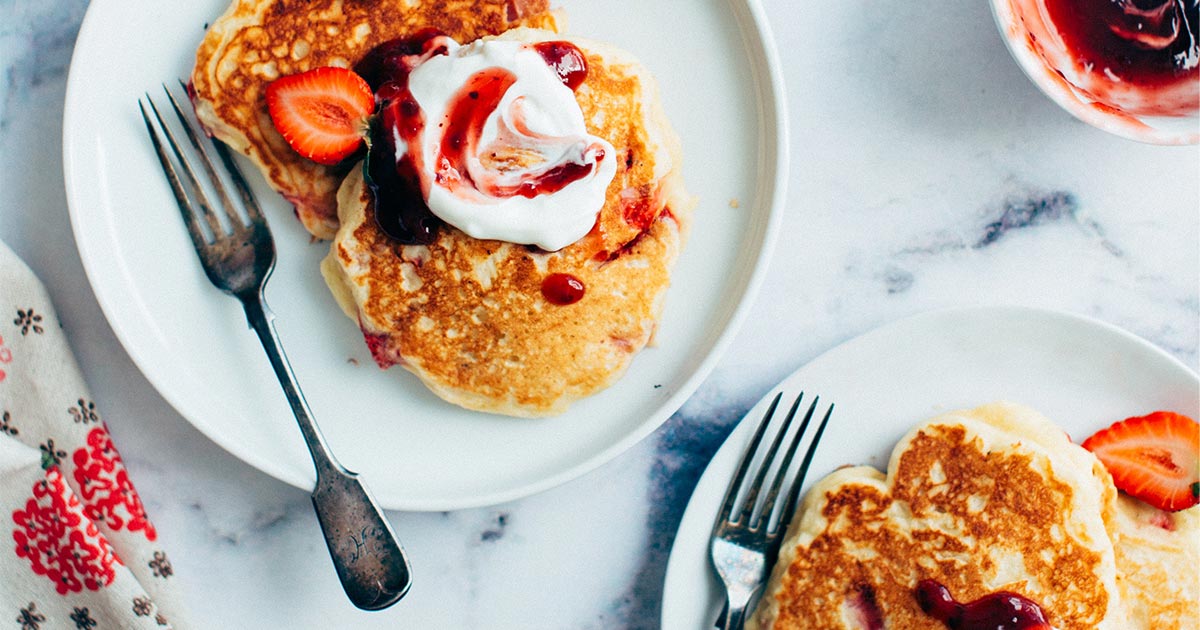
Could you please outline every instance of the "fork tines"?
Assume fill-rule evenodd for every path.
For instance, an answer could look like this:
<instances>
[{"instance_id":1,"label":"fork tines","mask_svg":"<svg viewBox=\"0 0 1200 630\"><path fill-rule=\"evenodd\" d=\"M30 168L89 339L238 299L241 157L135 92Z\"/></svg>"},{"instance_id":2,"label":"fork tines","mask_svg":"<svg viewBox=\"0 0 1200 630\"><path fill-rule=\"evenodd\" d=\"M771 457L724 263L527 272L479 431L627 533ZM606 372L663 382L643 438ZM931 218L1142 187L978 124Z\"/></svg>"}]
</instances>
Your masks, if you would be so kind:
<instances>
[{"instance_id":1,"label":"fork tines","mask_svg":"<svg viewBox=\"0 0 1200 630\"><path fill-rule=\"evenodd\" d=\"M813 398L798 427L792 434L783 458L777 462L778 453L802 404L804 393L798 395L779 427L775 430L773 439L764 454L759 455L763 440L782 397L782 391L774 399L757 426L753 437L742 458L735 476L728 489L721 513L728 516L729 522L747 527L751 531L764 531L769 535L776 535L787 523L795 509L800 490L816 449L834 408L831 404L818 426L799 468L791 475L791 465L820 401L819 396ZM790 475L792 482L784 504L778 512L779 517L772 520L778 496ZM751 465L758 461L757 473L747 486L744 481ZM764 497L758 500L767 475L773 473L773 479ZM744 489L745 496L738 501Z\"/></svg>"},{"instance_id":2,"label":"fork tines","mask_svg":"<svg viewBox=\"0 0 1200 630\"><path fill-rule=\"evenodd\" d=\"M214 210L205 186L199 180L170 126L163 117L148 92L138 103L157 155L174 193L190 235L198 248L219 236L246 226L247 221L252 224L263 222L262 212L236 164L223 143L203 141L170 89L164 84L163 89L179 122L204 169L212 189L218 197L227 225L222 225L222 220ZM218 154L241 201L244 217L232 201L204 145L210 145ZM206 235L199 221L201 215L208 230ZM163 143L163 136L172 151L169 155ZM186 93L186 87L180 81L180 85Z\"/></svg>"},{"instance_id":3,"label":"fork tines","mask_svg":"<svg viewBox=\"0 0 1200 630\"><path fill-rule=\"evenodd\" d=\"M792 462L818 406L819 397L814 397L797 429L791 430L793 421L800 409L804 394L799 394L774 434L769 447L760 454L764 439L783 395L777 394L756 427L749 446L744 453L716 518L710 543L711 561L725 588L726 604L717 625L725 630L740 630L750 605L764 583L776 559L780 543L795 510L804 479L833 410L832 404L822 419L798 469L792 473ZM786 483L790 484L782 508L777 508L777 500ZM789 443L781 458L778 453L786 437ZM760 497L768 475L773 475L765 494ZM753 466L757 466L749 484L745 479Z\"/></svg>"}]
</instances>

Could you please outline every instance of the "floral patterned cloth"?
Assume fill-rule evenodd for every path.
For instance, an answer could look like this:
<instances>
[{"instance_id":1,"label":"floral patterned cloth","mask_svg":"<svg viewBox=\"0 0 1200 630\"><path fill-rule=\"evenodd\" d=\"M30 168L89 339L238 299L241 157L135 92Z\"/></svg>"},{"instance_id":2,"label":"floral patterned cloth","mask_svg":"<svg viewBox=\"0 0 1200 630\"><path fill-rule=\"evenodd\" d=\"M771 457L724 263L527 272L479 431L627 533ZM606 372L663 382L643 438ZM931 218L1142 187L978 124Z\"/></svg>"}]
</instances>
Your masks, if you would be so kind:
<instances>
[{"instance_id":1,"label":"floral patterned cloth","mask_svg":"<svg viewBox=\"0 0 1200 630\"><path fill-rule=\"evenodd\" d=\"M174 569L113 444L96 403L92 400L43 286L24 264L0 241L0 539L6 542L0 549L0 627L27 630L185 627Z\"/></svg>"}]
</instances>

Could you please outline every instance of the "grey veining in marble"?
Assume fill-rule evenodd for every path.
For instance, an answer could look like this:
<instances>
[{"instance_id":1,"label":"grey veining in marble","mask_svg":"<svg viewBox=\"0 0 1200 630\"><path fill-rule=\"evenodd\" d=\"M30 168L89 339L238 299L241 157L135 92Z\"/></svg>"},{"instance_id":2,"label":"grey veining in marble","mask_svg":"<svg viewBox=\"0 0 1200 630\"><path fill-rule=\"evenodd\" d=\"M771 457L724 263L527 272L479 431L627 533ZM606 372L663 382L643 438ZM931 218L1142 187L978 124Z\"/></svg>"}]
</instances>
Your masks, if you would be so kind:
<instances>
[{"instance_id":1,"label":"grey veining in marble","mask_svg":"<svg viewBox=\"0 0 1200 630\"><path fill-rule=\"evenodd\" d=\"M16 99L28 99L31 91L45 84L62 84L66 78L75 37L88 3L80 0L47 3L22 0L7 0L0 4L0 48L4 61L4 76L0 91L0 131L5 130L11 123L9 111L17 106Z\"/></svg>"}]
</instances>

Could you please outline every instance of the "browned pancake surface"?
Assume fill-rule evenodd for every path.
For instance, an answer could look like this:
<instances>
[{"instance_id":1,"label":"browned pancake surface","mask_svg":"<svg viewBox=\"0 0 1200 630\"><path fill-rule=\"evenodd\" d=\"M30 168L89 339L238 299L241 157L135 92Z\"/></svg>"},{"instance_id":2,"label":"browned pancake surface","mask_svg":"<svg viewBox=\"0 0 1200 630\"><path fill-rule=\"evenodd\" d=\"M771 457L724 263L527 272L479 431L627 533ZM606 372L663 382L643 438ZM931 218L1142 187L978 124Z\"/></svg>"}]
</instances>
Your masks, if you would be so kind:
<instances>
[{"instance_id":1,"label":"browned pancake surface","mask_svg":"<svg viewBox=\"0 0 1200 630\"><path fill-rule=\"evenodd\" d=\"M1165 628L1200 628L1200 513L1200 506L1173 513L1164 512L1126 495L1120 495L1114 537L1118 567L1121 572L1121 591L1133 614L1131 628L1150 630Z\"/></svg>"},{"instance_id":2,"label":"browned pancake surface","mask_svg":"<svg viewBox=\"0 0 1200 630\"><path fill-rule=\"evenodd\" d=\"M1085 454L1074 463L1022 446L1036 441L1023 433L1017 442L998 445L991 433L978 433L978 424L949 421L925 424L897 447L886 476L862 467L836 472L815 486L804 508L818 511L796 516L804 522L790 533L769 591L752 627L780 630L872 627L874 620L891 629L939 628L944 625L921 610L914 590L920 580L931 579L946 586L956 600L967 603L1000 591L1019 593L1038 604L1056 629L1126 628L1126 610L1116 587L1116 566L1104 519L1113 515L1116 493L1099 463L1088 467L1088 455L1062 438L1062 445ZM994 406L978 417L1013 412Z\"/></svg>"},{"instance_id":3,"label":"browned pancake surface","mask_svg":"<svg viewBox=\"0 0 1200 630\"><path fill-rule=\"evenodd\" d=\"M774 628L841 628L843 607L813 606L813 602L846 600L848 607L866 615L873 607L886 615L889 628L927 628L937 624L920 610L913 591L919 579L933 579L947 586L958 601L971 601L995 591L987 586L998 569L996 558L975 552L975 547L994 545L1024 556L1028 571L1044 579L1042 593L1032 593L1051 613L1057 629L1090 628L1103 617L1108 595L1097 583L1096 573L1102 557L1092 550L1055 539L1051 532L1060 519L1059 508L1069 501L1072 489L1064 483L1043 480L1024 456L988 457L965 443L963 430L951 430L939 435L921 434L901 460L891 496L867 486L847 485L828 498L822 513L829 522L842 525L821 534L788 570L786 602ZM962 533L919 528L910 535L886 526L888 508L897 500L907 502L915 519L940 514L969 525ZM926 471L940 462L950 483L944 491L934 487ZM969 497L989 497L986 507L976 513L969 510ZM976 544L964 544L962 534L975 538ZM878 555L864 557L864 548ZM1043 594L1055 594L1049 602Z\"/></svg>"},{"instance_id":4,"label":"browned pancake surface","mask_svg":"<svg viewBox=\"0 0 1200 630\"><path fill-rule=\"evenodd\" d=\"M336 191L351 164L330 167L316 164L295 153L275 130L268 115L265 100L265 86L276 78L324 66L350 67L379 44L432 27L464 43L520 25L555 29L555 19L546 0L237 0L211 26L198 50L191 80L197 115L214 136L249 156L260 168L271 185L295 206L298 217L315 237L332 238L337 226Z\"/></svg>"},{"instance_id":5,"label":"browned pancake surface","mask_svg":"<svg viewBox=\"0 0 1200 630\"><path fill-rule=\"evenodd\" d=\"M468 408L525 416L561 413L571 401L607 386L624 371L633 355L650 341L692 208L679 179L677 141L661 115L650 78L628 56L590 42L581 43L590 65L587 79L576 94L590 133L609 140L621 158L595 228L581 240L553 254L522 245L475 239L445 225L431 246L400 246L380 230L374 220L371 196L355 172L340 192L343 225L329 258L337 264L332 275L329 260L324 268L337 295L341 283L355 295L341 302L363 329L381 364L398 363L415 373L439 396ZM587 287L582 301L564 306L551 303L542 295L542 282L551 273L569 273ZM530 41L561 36L529 30L509 33Z\"/></svg>"}]
</instances>

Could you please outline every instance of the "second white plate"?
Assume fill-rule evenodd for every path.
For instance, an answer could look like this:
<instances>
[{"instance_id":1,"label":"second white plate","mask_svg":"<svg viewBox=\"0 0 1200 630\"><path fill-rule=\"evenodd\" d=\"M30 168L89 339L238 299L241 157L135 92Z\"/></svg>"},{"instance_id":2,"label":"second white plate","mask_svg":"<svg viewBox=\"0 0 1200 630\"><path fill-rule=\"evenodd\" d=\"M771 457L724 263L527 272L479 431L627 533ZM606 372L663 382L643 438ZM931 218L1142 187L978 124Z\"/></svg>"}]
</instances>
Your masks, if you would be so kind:
<instances>
[{"instance_id":1,"label":"second white plate","mask_svg":"<svg viewBox=\"0 0 1200 630\"><path fill-rule=\"evenodd\" d=\"M826 352L787 378L775 391L815 394L837 406L808 474L806 486L844 464L868 464L883 470L895 443L917 422L949 410L972 407L1000 399L1032 406L1064 428L1077 442L1117 420L1163 408L1200 418L1200 378L1176 359L1137 337L1112 326L1073 315L1016 307L940 311L912 317L877 329ZM711 628L724 598L708 560L708 542L716 511L748 441L753 422L742 422L716 453L698 483L678 529L666 572L662 613L662 630L698 630ZM756 421L765 411L774 390L746 414Z\"/></svg>"},{"instance_id":2,"label":"second white plate","mask_svg":"<svg viewBox=\"0 0 1200 630\"><path fill-rule=\"evenodd\" d=\"M271 223L279 253L277 268L266 293L298 378L334 452L369 482L382 506L395 509L443 510L499 503L537 492L575 477L611 459L658 427L697 387L732 336L759 284L779 220L787 165L780 73L757 1L697 0L686 5L622 0L568 0L561 3L569 18L571 33L613 43L632 52L659 78L664 106L683 141L685 184L701 200L687 247L680 258L655 346L641 353L618 384L554 419L527 421L467 412L440 401L402 369L380 372L371 361L356 326L340 313L317 271L328 245L311 242L287 205L255 175L256 192ZM225 10L228 0L163 3L150 0L93 0L75 46L65 106L64 165L72 227L89 280L108 321L133 360L166 400L206 435L251 465L299 487L312 487L312 465L275 377L237 302L214 289L202 273L135 106L143 92L160 93L160 85L188 75L206 25ZM703 80L677 69L703 69Z\"/></svg>"}]
</instances>

